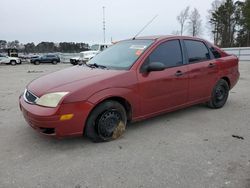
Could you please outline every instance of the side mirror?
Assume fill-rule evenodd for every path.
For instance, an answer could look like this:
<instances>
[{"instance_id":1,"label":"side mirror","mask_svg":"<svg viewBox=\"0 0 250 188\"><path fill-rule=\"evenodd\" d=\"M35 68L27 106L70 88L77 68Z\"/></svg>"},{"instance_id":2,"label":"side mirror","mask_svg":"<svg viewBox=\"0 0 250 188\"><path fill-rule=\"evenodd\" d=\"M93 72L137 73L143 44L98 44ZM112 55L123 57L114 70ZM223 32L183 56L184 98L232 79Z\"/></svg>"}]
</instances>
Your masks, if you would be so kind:
<instances>
[{"instance_id":1,"label":"side mirror","mask_svg":"<svg viewBox=\"0 0 250 188\"><path fill-rule=\"evenodd\" d=\"M146 68L146 71L149 72L162 71L166 69L164 68L166 68L164 64L160 62L154 62L150 63Z\"/></svg>"}]
</instances>

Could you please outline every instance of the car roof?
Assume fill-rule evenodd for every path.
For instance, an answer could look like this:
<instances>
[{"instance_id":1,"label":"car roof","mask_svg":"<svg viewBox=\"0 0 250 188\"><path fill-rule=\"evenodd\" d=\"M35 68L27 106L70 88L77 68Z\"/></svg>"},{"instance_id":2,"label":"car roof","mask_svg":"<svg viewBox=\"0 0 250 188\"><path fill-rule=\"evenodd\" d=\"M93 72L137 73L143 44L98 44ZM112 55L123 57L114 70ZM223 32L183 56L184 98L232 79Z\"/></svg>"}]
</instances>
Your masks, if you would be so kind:
<instances>
[{"instance_id":1,"label":"car roof","mask_svg":"<svg viewBox=\"0 0 250 188\"><path fill-rule=\"evenodd\" d=\"M93 44L90 46L97 45L109 45L111 44L104 43L100 43L98 44Z\"/></svg>"},{"instance_id":2,"label":"car roof","mask_svg":"<svg viewBox=\"0 0 250 188\"><path fill-rule=\"evenodd\" d=\"M137 37L134 39L145 40L157 40L157 41L169 39L191 39L202 40L202 39L195 37L186 36L170 35L154 35L150 36L145 36Z\"/></svg>"}]
</instances>

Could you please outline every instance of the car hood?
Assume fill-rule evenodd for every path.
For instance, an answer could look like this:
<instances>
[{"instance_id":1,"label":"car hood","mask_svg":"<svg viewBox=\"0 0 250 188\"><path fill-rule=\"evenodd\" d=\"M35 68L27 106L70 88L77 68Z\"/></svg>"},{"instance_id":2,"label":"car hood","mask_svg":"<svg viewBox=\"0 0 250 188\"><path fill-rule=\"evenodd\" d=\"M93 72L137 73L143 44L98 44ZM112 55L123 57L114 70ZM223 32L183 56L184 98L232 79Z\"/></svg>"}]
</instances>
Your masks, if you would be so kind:
<instances>
[{"instance_id":1,"label":"car hood","mask_svg":"<svg viewBox=\"0 0 250 188\"><path fill-rule=\"evenodd\" d=\"M79 89L93 84L123 73L125 71L111 70L101 69L95 68L91 68L84 66L73 66L75 67L65 69L60 71L49 74L41 77L33 81L29 84L28 83L27 89L39 97L47 93L56 92L69 92L71 93Z\"/></svg>"},{"instance_id":2,"label":"car hood","mask_svg":"<svg viewBox=\"0 0 250 188\"><path fill-rule=\"evenodd\" d=\"M19 60L19 58L15 57L8 57L12 60Z\"/></svg>"},{"instance_id":3,"label":"car hood","mask_svg":"<svg viewBox=\"0 0 250 188\"><path fill-rule=\"evenodd\" d=\"M69 59L79 60L81 58L79 57L73 57Z\"/></svg>"},{"instance_id":4,"label":"car hood","mask_svg":"<svg viewBox=\"0 0 250 188\"><path fill-rule=\"evenodd\" d=\"M81 52L82 54L86 54L97 53L99 51L90 50L88 51Z\"/></svg>"}]
</instances>

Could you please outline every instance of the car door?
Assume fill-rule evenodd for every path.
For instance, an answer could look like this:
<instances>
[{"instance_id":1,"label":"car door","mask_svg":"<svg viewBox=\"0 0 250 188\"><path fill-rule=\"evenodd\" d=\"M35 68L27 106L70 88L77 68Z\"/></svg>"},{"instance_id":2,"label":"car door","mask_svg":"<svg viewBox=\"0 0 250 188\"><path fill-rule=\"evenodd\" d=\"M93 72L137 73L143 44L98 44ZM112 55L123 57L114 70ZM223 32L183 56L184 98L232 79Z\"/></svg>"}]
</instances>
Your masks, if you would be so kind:
<instances>
[{"instance_id":1,"label":"car door","mask_svg":"<svg viewBox=\"0 0 250 188\"><path fill-rule=\"evenodd\" d=\"M187 67L184 63L184 61L181 44L179 40L173 40L164 42L157 46L147 58L141 67L141 71L138 75L139 86L140 94L141 111L143 115L155 114L156 113L166 111L181 105L187 102L188 86L188 82ZM142 71L150 64L156 63L154 62L159 62L165 65L166 69L162 71L152 72L146 72Z\"/></svg>"},{"instance_id":2,"label":"car door","mask_svg":"<svg viewBox=\"0 0 250 188\"><path fill-rule=\"evenodd\" d=\"M203 41L195 40L191 40L187 39L189 40L184 40L184 44L186 49L188 62L189 62L188 68L189 74L189 102L194 102L198 101L207 100L210 96L213 88L217 80L218 67L216 63L216 60L213 58L211 53L206 45Z\"/></svg>"},{"instance_id":3,"label":"car door","mask_svg":"<svg viewBox=\"0 0 250 188\"><path fill-rule=\"evenodd\" d=\"M40 62L42 63L46 63L46 56L44 55L43 54L40 58Z\"/></svg>"},{"instance_id":4,"label":"car door","mask_svg":"<svg viewBox=\"0 0 250 188\"><path fill-rule=\"evenodd\" d=\"M41 61L44 63L49 63L50 62L49 57L48 55L44 55L43 57L42 55Z\"/></svg>"},{"instance_id":5,"label":"car door","mask_svg":"<svg viewBox=\"0 0 250 188\"><path fill-rule=\"evenodd\" d=\"M45 60L46 58L46 63L48 63L52 62L52 56L50 55L46 55L46 56Z\"/></svg>"},{"instance_id":6,"label":"car door","mask_svg":"<svg viewBox=\"0 0 250 188\"><path fill-rule=\"evenodd\" d=\"M50 62L52 62L57 59L56 58L54 55L48 55L48 61Z\"/></svg>"}]
</instances>

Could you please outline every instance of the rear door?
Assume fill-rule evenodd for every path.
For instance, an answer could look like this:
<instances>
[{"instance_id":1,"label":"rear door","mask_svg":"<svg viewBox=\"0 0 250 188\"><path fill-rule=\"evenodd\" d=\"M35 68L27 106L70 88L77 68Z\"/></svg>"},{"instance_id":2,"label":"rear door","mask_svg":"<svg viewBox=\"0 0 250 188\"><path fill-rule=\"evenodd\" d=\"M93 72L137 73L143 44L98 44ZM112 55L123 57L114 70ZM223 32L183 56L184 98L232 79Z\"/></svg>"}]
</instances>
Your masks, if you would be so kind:
<instances>
[{"instance_id":1,"label":"rear door","mask_svg":"<svg viewBox=\"0 0 250 188\"><path fill-rule=\"evenodd\" d=\"M141 110L143 115L153 114L159 112L165 111L167 110L183 104L187 102L188 84L187 65L184 64L183 57L182 49L179 40L170 40L162 43L156 47L143 64L141 68L142 71L147 65L152 64L156 62L160 62L167 66L165 70L157 72L148 72L140 73L138 77L139 82L139 86L141 101Z\"/></svg>"},{"instance_id":2,"label":"rear door","mask_svg":"<svg viewBox=\"0 0 250 188\"><path fill-rule=\"evenodd\" d=\"M184 44L186 48L186 53L189 65L188 64L189 80L189 102L201 101L202 100L207 100L210 96L213 88L216 83L217 79L218 67L216 63L216 61L206 45L203 41L195 40L184 40Z\"/></svg>"},{"instance_id":3,"label":"rear door","mask_svg":"<svg viewBox=\"0 0 250 188\"><path fill-rule=\"evenodd\" d=\"M53 61L55 58L55 56L53 55L47 55L47 61L48 63Z\"/></svg>"}]
</instances>

